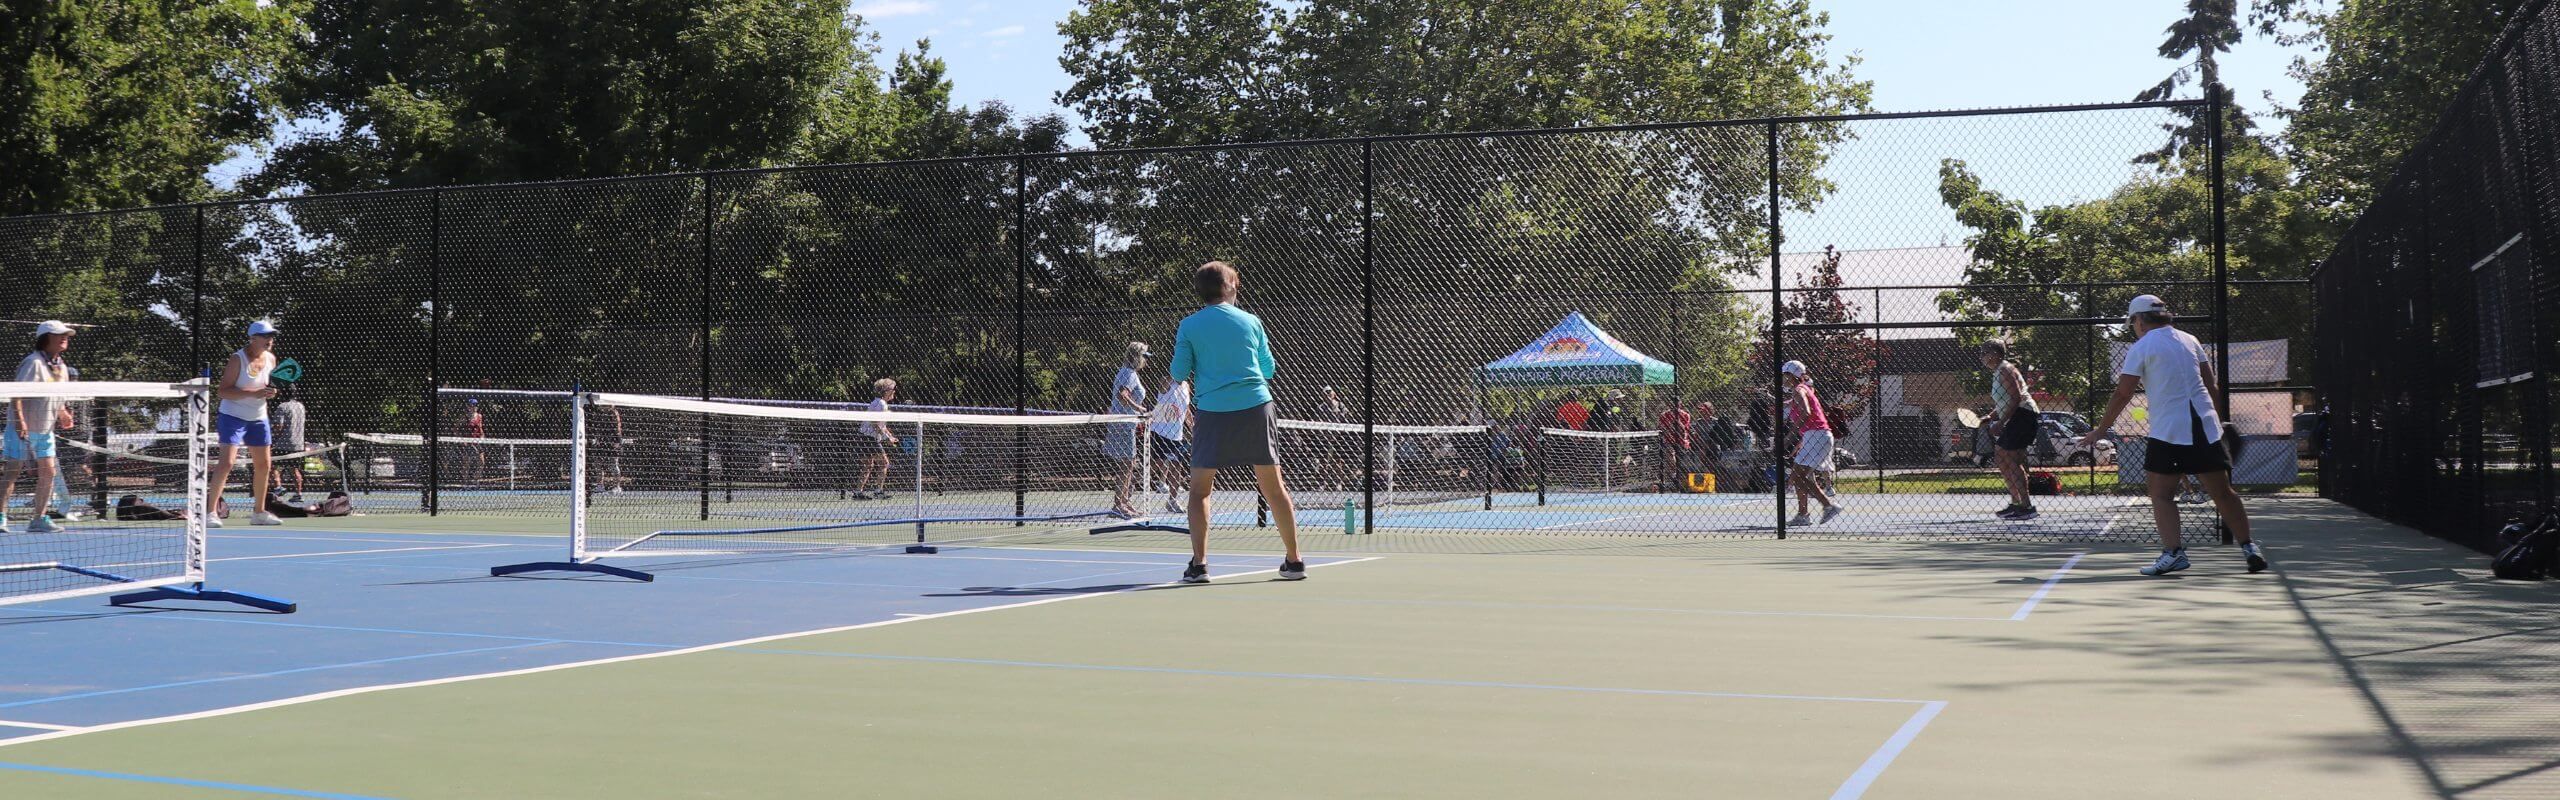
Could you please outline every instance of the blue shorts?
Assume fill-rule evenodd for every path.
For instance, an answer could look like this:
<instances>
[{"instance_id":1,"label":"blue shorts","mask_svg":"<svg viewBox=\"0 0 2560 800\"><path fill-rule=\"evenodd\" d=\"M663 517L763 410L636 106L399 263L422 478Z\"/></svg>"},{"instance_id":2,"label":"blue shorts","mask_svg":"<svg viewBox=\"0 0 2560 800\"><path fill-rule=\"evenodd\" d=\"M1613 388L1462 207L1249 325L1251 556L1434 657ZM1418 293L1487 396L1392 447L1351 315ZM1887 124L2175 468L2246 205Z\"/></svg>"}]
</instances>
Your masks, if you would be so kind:
<instances>
[{"instance_id":1,"label":"blue shorts","mask_svg":"<svg viewBox=\"0 0 2560 800\"><path fill-rule=\"evenodd\" d=\"M11 461L26 461L45 458L54 458L57 454L57 446L54 433L47 432L21 436L14 428L5 431L5 446L0 446L5 452L0 455Z\"/></svg>"},{"instance_id":2,"label":"blue shorts","mask_svg":"<svg viewBox=\"0 0 2560 800\"><path fill-rule=\"evenodd\" d=\"M271 447L272 443L272 428L269 420L245 420L226 414L216 413L215 424L218 444L225 446Z\"/></svg>"}]
</instances>

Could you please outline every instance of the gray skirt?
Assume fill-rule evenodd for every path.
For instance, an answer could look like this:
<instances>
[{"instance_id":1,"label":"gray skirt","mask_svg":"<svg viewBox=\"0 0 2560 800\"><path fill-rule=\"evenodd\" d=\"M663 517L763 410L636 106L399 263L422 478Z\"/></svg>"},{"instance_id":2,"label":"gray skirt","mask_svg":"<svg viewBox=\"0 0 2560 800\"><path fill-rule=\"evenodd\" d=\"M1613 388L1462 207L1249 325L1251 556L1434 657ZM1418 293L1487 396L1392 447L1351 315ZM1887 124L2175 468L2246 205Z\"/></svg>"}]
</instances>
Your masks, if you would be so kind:
<instances>
[{"instance_id":1,"label":"gray skirt","mask_svg":"<svg viewBox=\"0 0 2560 800\"><path fill-rule=\"evenodd\" d=\"M1214 469L1277 464L1274 443L1276 436L1276 415L1274 404L1267 402L1252 408L1230 412L1196 411L1191 466Z\"/></svg>"}]
</instances>

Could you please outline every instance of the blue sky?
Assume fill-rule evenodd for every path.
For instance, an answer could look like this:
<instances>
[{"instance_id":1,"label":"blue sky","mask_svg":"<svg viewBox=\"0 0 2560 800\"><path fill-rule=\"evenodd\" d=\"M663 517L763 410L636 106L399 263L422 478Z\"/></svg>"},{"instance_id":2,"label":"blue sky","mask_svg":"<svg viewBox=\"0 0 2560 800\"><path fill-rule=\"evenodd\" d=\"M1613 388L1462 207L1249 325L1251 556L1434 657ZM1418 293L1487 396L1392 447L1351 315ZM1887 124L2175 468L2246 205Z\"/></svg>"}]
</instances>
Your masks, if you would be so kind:
<instances>
[{"instance_id":1,"label":"blue sky","mask_svg":"<svg viewBox=\"0 0 2560 800\"><path fill-rule=\"evenodd\" d=\"M1834 55L1857 53L1865 59L1857 73L1875 84L1874 106L1881 112L2129 100L2175 66L2155 55L2164 28L2184 11L2184 0L1961 0L1943 4L1900 0L1815 0L1816 7L1830 13ZM890 54L926 37L947 61L959 98L1002 100L1026 112L1055 109L1054 94L1071 83L1056 61L1063 44L1055 29L1078 4L1073 0L856 0L854 7ZM2228 56L2225 77L2253 111L2267 110L2260 93L2273 90L2281 102L2292 103L2300 89L2284 72L2292 53L2254 36Z\"/></svg>"}]
</instances>

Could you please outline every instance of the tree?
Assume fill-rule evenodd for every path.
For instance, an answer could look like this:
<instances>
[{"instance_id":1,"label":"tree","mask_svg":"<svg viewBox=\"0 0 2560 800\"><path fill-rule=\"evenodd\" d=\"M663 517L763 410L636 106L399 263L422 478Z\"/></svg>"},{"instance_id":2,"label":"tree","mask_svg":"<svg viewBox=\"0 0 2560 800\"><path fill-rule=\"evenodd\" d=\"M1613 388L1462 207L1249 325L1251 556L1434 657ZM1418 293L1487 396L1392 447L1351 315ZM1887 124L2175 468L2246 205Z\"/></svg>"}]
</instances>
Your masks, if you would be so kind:
<instances>
[{"instance_id":1,"label":"tree","mask_svg":"<svg viewBox=\"0 0 2560 800\"><path fill-rule=\"evenodd\" d=\"M1773 382L1779 355L1790 361L1802 361L1822 400L1827 417L1836 426L1845 426L1866 411L1876 391L1874 377L1883 348L1866 329L1788 330L1783 353L1773 352L1770 339L1764 334L1754 346L1747 365L1760 384ZM1826 245L1822 259L1811 273L1799 277L1796 290L1784 294L1779 304L1779 318L1785 325L1830 325L1863 321L1860 308L1841 294L1840 253Z\"/></svg>"},{"instance_id":2,"label":"tree","mask_svg":"<svg viewBox=\"0 0 2560 800\"><path fill-rule=\"evenodd\" d=\"M1207 257L1230 257L1251 275L1288 277L1247 286L1257 301L1307 307L1295 325L1315 336L1273 336L1297 341L1363 331L1360 302L1342 287L1375 280L1381 397L1370 398L1381 418L1442 423L1472 390L1473 368L1542 332L1567 311L1581 311L1634 346L1675 363L1692 391L1750 380L1739 367L1752 318L1724 289L1767 259L1767 169L1762 128L1705 129L1392 142L1364 151L1356 145L1276 148L1167 159L1136 182L1107 163L1055 184L1054 196L1118 210L1208 208L1244 223L1202 227L1202 217L1170 212L1099 217L1067 236L1036 278L1107 308L1181 303L1181 274ZM1154 146L1846 112L1864 110L1869 86L1827 55L1826 17L1799 0L1482 0L1467 3L1217 0L1193 3L1093 0L1061 26L1072 85L1058 97L1088 120L1087 132L1101 146ZM1846 134L1836 125L1782 125L1780 176L1785 202L1807 208L1828 189L1816 176L1826 151ZM1358 354L1335 350L1314 381L1281 383L1285 393L1359 373ZM1358 218L1364 165L1373 183L1371 219ZM1375 273L1360 276L1364 224L1374 245ZM1135 243L1119 250L1063 246L1099 238Z\"/></svg>"},{"instance_id":3,"label":"tree","mask_svg":"<svg viewBox=\"0 0 2560 800\"><path fill-rule=\"evenodd\" d=\"M276 83L294 64L291 45L301 32L298 2L253 3L218 0L133 0L129 2L19 2L0 4L0 176L0 216L163 204L202 199L214 194L205 170L228 157L232 148L257 142L277 116Z\"/></svg>"},{"instance_id":4,"label":"tree","mask_svg":"<svg viewBox=\"0 0 2560 800\"><path fill-rule=\"evenodd\" d=\"M1949 319L1986 321L2114 316L2134 294L2157 293L2189 315L2211 312L2210 290L2178 284L2208 281L2212 278L2210 153L2191 149L2156 173L2138 177L2101 199L2033 209L1988 187L1959 159L1941 165L1940 199L1972 233L1965 240L1975 260L1965 271L1965 288L1942 293L1937 304ZM2281 156L2251 139L2243 139L2225 156L2228 271L2233 281L2302 277L2317 254L2319 224ZM2016 359L2042 373L2040 389L2087 406L2109 387L2103 341L2123 335L2117 327L1956 328L1957 339L1968 347L1997 334L2010 338ZM2242 287L2231 301L2233 340L2293 339L2295 353L2306 356L2310 313L2306 291L2254 291ZM2307 358L2295 358L2297 377L2307 368ZM1988 388L1976 375L1975 388Z\"/></svg>"},{"instance_id":5,"label":"tree","mask_svg":"<svg viewBox=\"0 0 2560 800\"><path fill-rule=\"evenodd\" d=\"M2288 40L2319 47L2319 57L2296 57L2290 72L2306 87L2299 106L2287 112L2289 154L2314 203L2334 230L2354 220L2391 179L2405 156L2431 131L2519 6L2511 0L2340 0L2335 11L2323 11L2302 0L2274 0L2261 28L2272 32L2288 22L2307 26Z\"/></svg>"},{"instance_id":6,"label":"tree","mask_svg":"<svg viewBox=\"0 0 2560 800\"><path fill-rule=\"evenodd\" d=\"M288 83L286 97L306 120L335 119L334 130L286 142L257 183L264 190L297 185L316 192L628 175L816 161L868 161L947 153L970 132L935 124L994 112L999 129L1006 111L953 112L941 62L921 43L888 73L877 64L878 48L840 0L683 0L637 3L620 0L313 0L307 70Z\"/></svg>"}]
</instances>

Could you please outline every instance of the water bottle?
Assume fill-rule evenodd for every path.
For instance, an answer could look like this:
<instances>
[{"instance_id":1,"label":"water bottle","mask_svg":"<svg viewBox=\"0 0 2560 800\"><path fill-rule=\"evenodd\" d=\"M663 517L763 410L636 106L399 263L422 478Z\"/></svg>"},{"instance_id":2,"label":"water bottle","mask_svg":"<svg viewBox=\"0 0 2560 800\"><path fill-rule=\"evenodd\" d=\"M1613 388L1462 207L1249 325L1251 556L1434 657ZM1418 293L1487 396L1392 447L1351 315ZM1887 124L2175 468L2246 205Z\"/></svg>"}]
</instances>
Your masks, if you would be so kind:
<instances>
[{"instance_id":1,"label":"water bottle","mask_svg":"<svg viewBox=\"0 0 2560 800\"><path fill-rule=\"evenodd\" d=\"M1343 534L1348 535L1353 535L1357 533L1357 508L1356 501L1346 497L1343 507Z\"/></svg>"}]
</instances>

